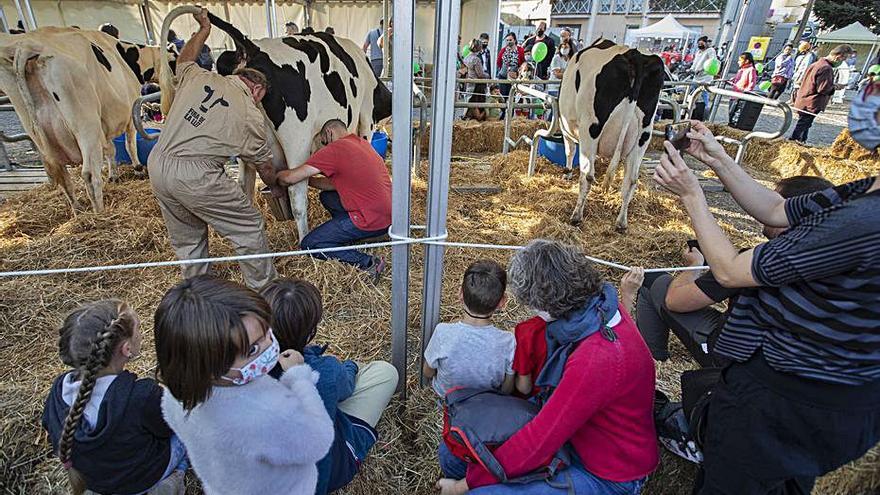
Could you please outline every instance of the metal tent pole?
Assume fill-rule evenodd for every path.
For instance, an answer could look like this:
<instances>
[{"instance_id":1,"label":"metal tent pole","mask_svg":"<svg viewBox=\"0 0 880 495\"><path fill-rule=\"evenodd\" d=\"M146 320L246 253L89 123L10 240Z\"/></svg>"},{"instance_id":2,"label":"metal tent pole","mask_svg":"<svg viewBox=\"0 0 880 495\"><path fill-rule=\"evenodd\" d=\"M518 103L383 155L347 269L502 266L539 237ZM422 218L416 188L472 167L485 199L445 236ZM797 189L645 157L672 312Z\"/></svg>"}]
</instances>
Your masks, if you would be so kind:
<instances>
[{"instance_id":1,"label":"metal tent pole","mask_svg":"<svg viewBox=\"0 0 880 495\"><path fill-rule=\"evenodd\" d=\"M25 31L30 31L30 26L29 28L28 22L26 22L20 0L14 0L14 4L16 8L19 20L20 20Z\"/></svg>"},{"instance_id":2,"label":"metal tent pole","mask_svg":"<svg viewBox=\"0 0 880 495\"><path fill-rule=\"evenodd\" d=\"M412 61L414 0L398 0L393 3L395 19L400 19L399 29L393 38L393 50L399 54L394 60L393 86L400 95L392 100L392 134L396 144L392 157L392 225L390 231L393 236L406 237L410 236L410 203L412 140L412 122L413 100L411 96L401 96L413 87ZM407 333L409 325L408 306L410 254L410 244L392 246L392 362L399 374L398 390L405 398L407 371Z\"/></svg>"},{"instance_id":3,"label":"metal tent pole","mask_svg":"<svg viewBox=\"0 0 880 495\"><path fill-rule=\"evenodd\" d=\"M587 28L587 32L584 38L585 45L588 46L592 45L594 38L594 28L596 21L597 16L598 18L599 4L600 0L591 0L590 19L589 17Z\"/></svg>"},{"instance_id":4,"label":"metal tent pole","mask_svg":"<svg viewBox=\"0 0 880 495\"><path fill-rule=\"evenodd\" d=\"M157 41L152 20L150 16L149 4L149 0L143 0L140 4L140 9L145 32L147 40L147 44L154 45L160 45Z\"/></svg>"},{"instance_id":5,"label":"metal tent pole","mask_svg":"<svg viewBox=\"0 0 880 495\"><path fill-rule=\"evenodd\" d=\"M387 38L383 43L382 49L383 73L380 75L387 77L389 73L389 69L390 59L389 54L393 47L388 42ZM389 0L383 0L382 7L383 31L380 36L384 35L388 32L389 18ZM391 71L392 77L393 75L393 71Z\"/></svg>"},{"instance_id":6,"label":"metal tent pole","mask_svg":"<svg viewBox=\"0 0 880 495\"><path fill-rule=\"evenodd\" d=\"M273 8L273 4L272 0L265 0L266 15L267 29L267 37L271 38L275 38L275 27L273 23L273 13L272 15Z\"/></svg>"},{"instance_id":7,"label":"metal tent pole","mask_svg":"<svg viewBox=\"0 0 880 495\"><path fill-rule=\"evenodd\" d=\"M446 232L446 223L452 135L453 108L455 91L455 66L458 36L460 25L460 0L438 0L436 4L434 68L432 91L432 105L433 117L430 142L430 166L427 205L427 237L440 236ZM422 336L420 357L423 361L423 352L439 319L441 298L444 246L425 245L423 288L423 309L421 326ZM423 387L426 383L419 366L421 382Z\"/></svg>"},{"instance_id":8,"label":"metal tent pole","mask_svg":"<svg viewBox=\"0 0 880 495\"><path fill-rule=\"evenodd\" d=\"M730 71L730 66L733 61L737 60L738 54L736 49L742 29L744 25L747 11L749 6L750 0L743 0L734 34L732 39L728 46L728 51L725 57L724 65L722 73L722 80ZM714 122L720 105L721 97L716 97L713 102L709 118L709 122Z\"/></svg>"},{"instance_id":9,"label":"metal tent pole","mask_svg":"<svg viewBox=\"0 0 880 495\"><path fill-rule=\"evenodd\" d=\"M23 0L27 15L30 23L31 29L37 29L37 24L35 16L31 5L29 0ZM23 23L27 24L27 21Z\"/></svg>"}]
</instances>

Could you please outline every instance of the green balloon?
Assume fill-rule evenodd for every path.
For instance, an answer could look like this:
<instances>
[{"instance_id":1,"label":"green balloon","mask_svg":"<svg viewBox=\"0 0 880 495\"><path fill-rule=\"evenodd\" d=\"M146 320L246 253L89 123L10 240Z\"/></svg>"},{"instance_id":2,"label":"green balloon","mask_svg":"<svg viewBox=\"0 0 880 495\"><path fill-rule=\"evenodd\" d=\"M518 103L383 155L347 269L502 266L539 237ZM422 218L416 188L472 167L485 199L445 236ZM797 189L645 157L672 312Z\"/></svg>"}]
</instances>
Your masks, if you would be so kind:
<instances>
[{"instance_id":1,"label":"green balloon","mask_svg":"<svg viewBox=\"0 0 880 495\"><path fill-rule=\"evenodd\" d=\"M880 64L876 64L869 67L868 72L870 74L880 74Z\"/></svg>"},{"instance_id":2,"label":"green balloon","mask_svg":"<svg viewBox=\"0 0 880 495\"><path fill-rule=\"evenodd\" d=\"M466 45L462 48L461 53L462 57L467 57L471 52L470 46Z\"/></svg>"},{"instance_id":3,"label":"green balloon","mask_svg":"<svg viewBox=\"0 0 880 495\"><path fill-rule=\"evenodd\" d=\"M415 74L420 72L421 70L420 64L417 62L413 62L413 73Z\"/></svg>"},{"instance_id":4,"label":"green balloon","mask_svg":"<svg viewBox=\"0 0 880 495\"><path fill-rule=\"evenodd\" d=\"M713 76L717 75L720 70L720 62L717 58L713 58L706 61L703 66L703 71L707 74Z\"/></svg>"},{"instance_id":5,"label":"green balloon","mask_svg":"<svg viewBox=\"0 0 880 495\"><path fill-rule=\"evenodd\" d=\"M535 62L541 62L547 56L548 52L547 45L542 42L538 42L533 45L531 52L532 58Z\"/></svg>"},{"instance_id":6,"label":"green balloon","mask_svg":"<svg viewBox=\"0 0 880 495\"><path fill-rule=\"evenodd\" d=\"M760 83L759 88L763 91L768 91L771 87L771 82L769 81L764 81Z\"/></svg>"},{"instance_id":7,"label":"green balloon","mask_svg":"<svg viewBox=\"0 0 880 495\"><path fill-rule=\"evenodd\" d=\"M755 63L755 68L758 74L760 74L762 73L764 69L764 65L761 63L757 63L756 65Z\"/></svg>"}]
</instances>

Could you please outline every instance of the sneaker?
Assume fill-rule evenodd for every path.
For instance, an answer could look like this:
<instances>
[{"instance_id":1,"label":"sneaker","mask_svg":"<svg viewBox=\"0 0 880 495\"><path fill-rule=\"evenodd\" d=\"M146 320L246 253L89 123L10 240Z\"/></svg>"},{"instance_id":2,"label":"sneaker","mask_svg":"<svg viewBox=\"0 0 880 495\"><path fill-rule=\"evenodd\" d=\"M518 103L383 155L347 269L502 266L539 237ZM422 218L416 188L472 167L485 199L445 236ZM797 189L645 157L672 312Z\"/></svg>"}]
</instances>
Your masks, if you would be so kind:
<instances>
[{"instance_id":1,"label":"sneaker","mask_svg":"<svg viewBox=\"0 0 880 495\"><path fill-rule=\"evenodd\" d=\"M378 284L384 271L385 271L386 265L384 258L380 257L374 257L371 266L366 270L371 274L372 280L374 284Z\"/></svg>"},{"instance_id":2,"label":"sneaker","mask_svg":"<svg viewBox=\"0 0 880 495\"><path fill-rule=\"evenodd\" d=\"M656 391L654 406L654 419L659 441L667 450L680 457L693 463L700 464L703 459L702 453L693 440L690 433L690 427L680 402L671 402L661 391Z\"/></svg>"}]
</instances>

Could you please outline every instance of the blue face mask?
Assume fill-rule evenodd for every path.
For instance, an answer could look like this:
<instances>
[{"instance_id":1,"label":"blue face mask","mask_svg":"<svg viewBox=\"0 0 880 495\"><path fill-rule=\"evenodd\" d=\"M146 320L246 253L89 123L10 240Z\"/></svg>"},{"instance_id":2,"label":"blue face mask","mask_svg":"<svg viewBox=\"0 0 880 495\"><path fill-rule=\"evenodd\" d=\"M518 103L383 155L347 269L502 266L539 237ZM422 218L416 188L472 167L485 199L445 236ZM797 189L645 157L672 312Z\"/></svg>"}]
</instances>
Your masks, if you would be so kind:
<instances>
[{"instance_id":1,"label":"blue face mask","mask_svg":"<svg viewBox=\"0 0 880 495\"><path fill-rule=\"evenodd\" d=\"M259 355L254 359L241 368L230 368L230 370L237 371L241 374L241 377L235 378L231 378L224 376L220 378L231 382L236 385L244 385L261 376L266 374L277 364L280 352L280 347L270 328L267 332L271 340L271 344Z\"/></svg>"}]
</instances>

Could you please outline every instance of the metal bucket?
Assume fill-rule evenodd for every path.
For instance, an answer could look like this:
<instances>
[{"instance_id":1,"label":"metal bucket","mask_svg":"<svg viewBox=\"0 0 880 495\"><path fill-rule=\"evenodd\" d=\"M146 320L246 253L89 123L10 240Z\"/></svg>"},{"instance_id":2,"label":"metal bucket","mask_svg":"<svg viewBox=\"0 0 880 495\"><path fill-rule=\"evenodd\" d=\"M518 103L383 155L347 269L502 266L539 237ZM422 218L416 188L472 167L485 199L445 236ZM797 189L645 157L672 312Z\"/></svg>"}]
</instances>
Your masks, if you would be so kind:
<instances>
[{"instance_id":1,"label":"metal bucket","mask_svg":"<svg viewBox=\"0 0 880 495\"><path fill-rule=\"evenodd\" d=\"M279 198L274 197L269 187L268 186L261 189L260 193L269 206L272 213L276 220L281 221L285 221L292 220L293 218L288 196L287 194Z\"/></svg>"}]
</instances>

